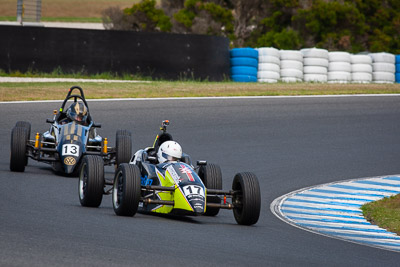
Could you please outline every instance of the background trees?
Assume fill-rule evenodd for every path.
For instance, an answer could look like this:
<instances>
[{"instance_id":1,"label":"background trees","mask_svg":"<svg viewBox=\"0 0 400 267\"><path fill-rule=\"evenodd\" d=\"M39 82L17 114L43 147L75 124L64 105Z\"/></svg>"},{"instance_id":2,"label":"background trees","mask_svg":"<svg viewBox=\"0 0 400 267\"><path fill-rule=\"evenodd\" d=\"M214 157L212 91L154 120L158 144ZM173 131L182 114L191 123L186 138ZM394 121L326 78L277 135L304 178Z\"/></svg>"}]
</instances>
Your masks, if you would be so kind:
<instances>
[{"instance_id":1,"label":"background trees","mask_svg":"<svg viewBox=\"0 0 400 267\"><path fill-rule=\"evenodd\" d=\"M250 46L254 47L271 46L282 49L295 49L314 46L331 50L339 50L353 52L368 51L372 52L385 51L396 53L400 53L400 0L271 0L162 0L157 2L153 0L143 0L129 8L121 10L111 8L104 11L103 20L106 28L110 29L144 31L159 31L177 33L207 34L225 36L230 39L232 47Z\"/></svg>"}]
</instances>

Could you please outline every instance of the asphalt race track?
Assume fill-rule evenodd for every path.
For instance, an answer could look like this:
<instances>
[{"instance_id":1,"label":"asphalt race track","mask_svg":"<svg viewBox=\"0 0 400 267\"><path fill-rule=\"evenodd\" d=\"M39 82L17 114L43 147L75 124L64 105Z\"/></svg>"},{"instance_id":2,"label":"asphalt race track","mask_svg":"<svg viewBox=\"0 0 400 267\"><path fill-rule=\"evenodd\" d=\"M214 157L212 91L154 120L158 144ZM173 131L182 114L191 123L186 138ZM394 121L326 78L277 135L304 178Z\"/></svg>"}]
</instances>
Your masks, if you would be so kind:
<instances>
[{"instance_id":1,"label":"asphalt race track","mask_svg":"<svg viewBox=\"0 0 400 267\"><path fill-rule=\"evenodd\" d=\"M400 253L347 242L311 233L285 223L273 215L270 209L271 202L280 196L302 188L349 179L396 174L400 174L400 96L354 96L347 97L270 98L250 99L204 99L128 101L90 101L89 105L93 119L103 127L98 132L109 139L109 144L114 145L116 130L121 128L132 131L134 138L134 150L151 145L162 120L170 119L169 131L194 160L203 159L222 166L224 189L230 189L234 173L252 170L259 178L262 195L262 208L259 223L250 227L236 225L232 211L222 209L217 217L186 217L182 218L136 214L134 218L119 217L114 214L110 196L105 196L99 209L81 207L78 198L78 179L54 174L48 165L31 160L24 173L9 172L10 132L16 121L25 120L32 123L32 134L45 131L50 126L44 121L52 116L52 111L59 108L61 102L6 104L0 102L0 135L2 147L0 157L1 200L0 205L0 266L178 266L399 266ZM113 169L108 168L107 175L111 177Z\"/></svg>"}]
</instances>

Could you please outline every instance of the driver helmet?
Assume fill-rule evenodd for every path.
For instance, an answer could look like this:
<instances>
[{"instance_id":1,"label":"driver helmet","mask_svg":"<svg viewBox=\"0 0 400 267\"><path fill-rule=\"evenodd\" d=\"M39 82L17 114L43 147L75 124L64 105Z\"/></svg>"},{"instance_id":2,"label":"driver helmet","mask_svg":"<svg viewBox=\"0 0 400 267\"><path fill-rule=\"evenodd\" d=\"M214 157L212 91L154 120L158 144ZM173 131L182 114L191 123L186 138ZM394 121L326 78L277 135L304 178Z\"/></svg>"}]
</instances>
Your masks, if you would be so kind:
<instances>
[{"instance_id":1,"label":"driver helmet","mask_svg":"<svg viewBox=\"0 0 400 267\"><path fill-rule=\"evenodd\" d=\"M77 122L78 123L82 123L86 122L87 117L88 113L87 107L81 102L75 102L68 108L67 113L67 117L73 121Z\"/></svg>"},{"instance_id":2,"label":"driver helmet","mask_svg":"<svg viewBox=\"0 0 400 267\"><path fill-rule=\"evenodd\" d=\"M167 161L176 161L182 158L182 149L181 147L177 142L173 141L164 141L159 148L157 155L157 156L159 163L163 163Z\"/></svg>"}]
</instances>

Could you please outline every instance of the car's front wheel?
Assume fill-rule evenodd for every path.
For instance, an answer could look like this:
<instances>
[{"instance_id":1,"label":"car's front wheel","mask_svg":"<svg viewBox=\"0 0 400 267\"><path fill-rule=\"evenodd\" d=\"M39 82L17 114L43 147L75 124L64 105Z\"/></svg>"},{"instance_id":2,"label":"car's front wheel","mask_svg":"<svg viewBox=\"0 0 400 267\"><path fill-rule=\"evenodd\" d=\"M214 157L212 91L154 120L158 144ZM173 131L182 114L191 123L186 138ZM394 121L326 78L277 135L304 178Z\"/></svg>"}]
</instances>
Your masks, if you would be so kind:
<instances>
[{"instance_id":1,"label":"car's front wheel","mask_svg":"<svg viewBox=\"0 0 400 267\"><path fill-rule=\"evenodd\" d=\"M98 156L90 155L85 155L82 160L82 166L79 173L79 199L82 206L89 207L97 207L101 205L104 189L104 163L102 157Z\"/></svg>"},{"instance_id":2,"label":"car's front wheel","mask_svg":"<svg viewBox=\"0 0 400 267\"><path fill-rule=\"evenodd\" d=\"M112 196L114 212L120 216L134 216L138 209L141 193L141 176L139 168L135 165L131 164L123 163L118 168L115 175Z\"/></svg>"},{"instance_id":3,"label":"car's front wheel","mask_svg":"<svg viewBox=\"0 0 400 267\"><path fill-rule=\"evenodd\" d=\"M27 142L30 138L31 130L31 124L29 122L23 121L18 121L15 126L16 127L21 127L26 128L27 132ZM27 166L28 162L28 157L26 157L25 166Z\"/></svg>"},{"instance_id":4,"label":"car's front wheel","mask_svg":"<svg viewBox=\"0 0 400 267\"><path fill-rule=\"evenodd\" d=\"M259 183L257 178L255 174L249 172L237 173L233 179L232 190L235 191L232 200L234 207L233 211L235 219L238 224L245 225L250 225L254 224L258 221L260 213L261 205L261 197Z\"/></svg>"},{"instance_id":5,"label":"car's front wheel","mask_svg":"<svg viewBox=\"0 0 400 267\"><path fill-rule=\"evenodd\" d=\"M11 142L10 165L10 169L11 171L20 172L24 172L25 168L26 165L28 161L26 153L26 148L29 137L28 129L25 127L17 127L17 126L12 129L11 136Z\"/></svg>"}]
</instances>

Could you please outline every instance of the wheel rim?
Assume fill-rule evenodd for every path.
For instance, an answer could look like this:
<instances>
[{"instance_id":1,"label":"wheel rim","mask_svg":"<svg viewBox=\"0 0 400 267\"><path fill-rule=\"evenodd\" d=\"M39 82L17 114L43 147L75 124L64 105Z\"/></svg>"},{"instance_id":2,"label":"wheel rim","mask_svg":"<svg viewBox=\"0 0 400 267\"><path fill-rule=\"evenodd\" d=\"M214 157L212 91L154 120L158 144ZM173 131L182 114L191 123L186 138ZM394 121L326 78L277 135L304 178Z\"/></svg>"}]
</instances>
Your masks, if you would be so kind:
<instances>
[{"instance_id":1,"label":"wheel rim","mask_svg":"<svg viewBox=\"0 0 400 267\"><path fill-rule=\"evenodd\" d=\"M120 173L119 171L115 179L113 190L113 203L115 208L118 209L122 201L123 195L123 180L121 171Z\"/></svg>"},{"instance_id":2,"label":"wheel rim","mask_svg":"<svg viewBox=\"0 0 400 267\"><path fill-rule=\"evenodd\" d=\"M239 192L233 195L232 201L234 205L234 212L238 215L240 216L242 214L243 204L243 196L242 189L240 183L237 183L234 189L236 191L238 191Z\"/></svg>"},{"instance_id":3,"label":"wheel rim","mask_svg":"<svg viewBox=\"0 0 400 267\"><path fill-rule=\"evenodd\" d=\"M84 199L87 186L88 177L87 172L87 165L88 164L84 163L81 169L81 172L79 182L79 191L80 199Z\"/></svg>"}]
</instances>

